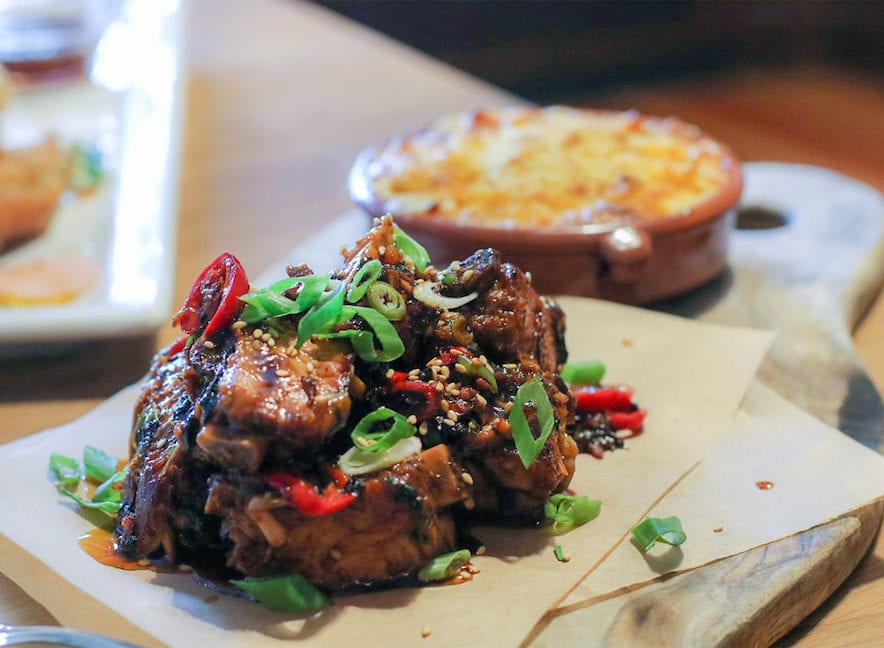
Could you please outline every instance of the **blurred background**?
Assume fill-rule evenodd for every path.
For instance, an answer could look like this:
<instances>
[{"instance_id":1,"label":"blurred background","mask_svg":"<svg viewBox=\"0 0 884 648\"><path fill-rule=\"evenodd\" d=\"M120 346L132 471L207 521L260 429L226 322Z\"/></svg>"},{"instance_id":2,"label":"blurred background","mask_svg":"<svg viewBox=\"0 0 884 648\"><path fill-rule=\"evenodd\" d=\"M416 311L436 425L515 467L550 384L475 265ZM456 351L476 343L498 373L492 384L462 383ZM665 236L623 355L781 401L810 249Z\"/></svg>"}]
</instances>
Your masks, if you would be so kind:
<instances>
[{"instance_id":1,"label":"blurred background","mask_svg":"<svg viewBox=\"0 0 884 648\"><path fill-rule=\"evenodd\" d=\"M635 108L651 114L676 114L729 143L743 160L773 159L832 167L884 190L884 2L725 2L696 0L677 2L452 1L416 2L316 0L321 5L534 102L620 109ZM758 131L783 133L777 150L754 148Z\"/></svg>"}]
</instances>

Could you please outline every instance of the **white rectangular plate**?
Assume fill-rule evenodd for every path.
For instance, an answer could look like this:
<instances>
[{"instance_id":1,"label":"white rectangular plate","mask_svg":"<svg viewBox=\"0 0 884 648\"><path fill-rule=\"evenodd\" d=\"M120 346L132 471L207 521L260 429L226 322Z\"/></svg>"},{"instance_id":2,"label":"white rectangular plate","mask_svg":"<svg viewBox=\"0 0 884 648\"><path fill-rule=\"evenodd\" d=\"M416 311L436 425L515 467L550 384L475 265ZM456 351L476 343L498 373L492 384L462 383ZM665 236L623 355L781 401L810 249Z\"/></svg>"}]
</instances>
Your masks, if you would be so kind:
<instances>
[{"instance_id":1,"label":"white rectangular plate","mask_svg":"<svg viewBox=\"0 0 884 648\"><path fill-rule=\"evenodd\" d=\"M182 9L178 1L127 0L100 40L90 64L91 79L52 81L19 89L2 115L2 140L5 147L29 145L54 135L63 143L83 142L96 145L101 150L106 174L97 193L83 197L63 196L46 234L0 255L0 267L50 257L86 256L94 260L102 270L99 284L69 303L35 307L0 307L0 355L9 355L34 346L119 335L149 334L168 318L172 299L182 104L181 46L183 27Z\"/></svg>"}]
</instances>

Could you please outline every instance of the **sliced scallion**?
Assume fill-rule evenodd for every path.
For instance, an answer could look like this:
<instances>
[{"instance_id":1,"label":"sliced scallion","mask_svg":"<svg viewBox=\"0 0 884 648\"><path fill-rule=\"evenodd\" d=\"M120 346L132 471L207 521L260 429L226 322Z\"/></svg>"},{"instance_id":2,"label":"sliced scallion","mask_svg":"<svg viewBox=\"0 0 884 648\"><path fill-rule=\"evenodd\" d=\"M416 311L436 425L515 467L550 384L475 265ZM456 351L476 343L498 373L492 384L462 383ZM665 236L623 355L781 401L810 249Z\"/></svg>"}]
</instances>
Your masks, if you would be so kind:
<instances>
[{"instance_id":1,"label":"sliced scallion","mask_svg":"<svg viewBox=\"0 0 884 648\"><path fill-rule=\"evenodd\" d=\"M232 584L245 591L261 604L273 611L292 613L313 613L331 605L331 600L301 575L294 574L286 576L267 578L248 578L241 580L230 580Z\"/></svg>"},{"instance_id":2,"label":"sliced scallion","mask_svg":"<svg viewBox=\"0 0 884 648\"><path fill-rule=\"evenodd\" d=\"M415 435L398 441L385 452L370 452L355 446L346 451L338 460L337 465L343 472L349 475L362 475L374 472L392 466L409 457L421 451L422 447L420 439Z\"/></svg>"},{"instance_id":3,"label":"sliced scallion","mask_svg":"<svg viewBox=\"0 0 884 648\"><path fill-rule=\"evenodd\" d=\"M589 360L585 361L565 364L562 370L561 375L562 379L567 383L571 385L599 385L605 373L605 365L597 360Z\"/></svg>"},{"instance_id":4,"label":"sliced scallion","mask_svg":"<svg viewBox=\"0 0 884 648\"><path fill-rule=\"evenodd\" d=\"M369 305L384 316L387 320L394 321L399 321L406 315L406 306L405 301L401 294L387 282L381 281L377 281L368 287L367 294Z\"/></svg>"},{"instance_id":5,"label":"sliced scallion","mask_svg":"<svg viewBox=\"0 0 884 648\"><path fill-rule=\"evenodd\" d=\"M98 510L111 516L116 516L119 511L120 506L120 502L106 501L96 502L88 500L65 488L60 483L57 487L58 492L66 496L76 502L81 508L92 510Z\"/></svg>"},{"instance_id":6,"label":"sliced scallion","mask_svg":"<svg viewBox=\"0 0 884 648\"><path fill-rule=\"evenodd\" d=\"M673 545L679 545L686 541L686 535L678 517L674 516L666 518L660 518L648 517L631 530L632 535L637 545L644 553L658 542Z\"/></svg>"},{"instance_id":7,"label":"sliced scallion","mask_svg":"<svg viewBox=\"0 0 884 648\"><path fill-rule=\"evenodd\" d=\"M365 416L358 422L351 433L351 438L355 447L370 453L380 453L389 449L400 440L414 436L417 431L415 426L411 425L404 416L384 406ZM379 424L386 424L390 422L387 428L378 431Z\"/></svg>"},{"instance_id":8,"label":"sliced scallion","mask_svg":"<svg viewBox=\"0 0 884 648\"><path fill-rule=\"evenodd\" d=\"M544 507L545 518L551 522L550 532L554 535L565 533L597 517L601 510L601 500L591 500L585 496L573 496L562 493L552 494Z\"/></svg>"},{"instance_id":9,"label":"sliced scallion","mask_svg":"<svg viewBox=\"0 0 884 648\"><path fill-rule=\"evenodd\" d=\"M373 357L365 358L362 352L354 346L362 358L382 362L390 362L400 357L405 351L405 347L395 328L391 325L389 320L380 313L372 308L353 306L348 306L344 308L345 315L351 312L364 320L372 330L381 349L373 352Z\"/></svg>"},{"instance_id":10,"label":"sliced scallion","mask_svg":"<svg viewBox=\"0 0 884 648\"><path fill-rule=\"evenodd\" d=\"M463 566L467 564L471 557L470 551L464 549L437 556L430 561L418 572L417 576L418 580L426 582L441 581L450 578L458 573Z\"/></svg>"},{"instance_id":11,"label":"sliced scallion","mask_svg":"<svg viewBox=\"0 0 884 648\"><path fill-rule=\"evenodd\" d=\"M68 487L72 487L77 485L81 478L80 465L77 459L56 453L50 454L50 469L61 484Z\"/></svg>"},{"instance_id":12,"label":"sliced scallion","mask_svg":"<svg viewBox=\"0 0 884 648\"><path fill-rule=\"evenodd\" d=\"M358 302L365 295L369 288L380 276L382 272L382 264L380 260L376 259L372 259L361 266L352 279L347 294L347 301L351 303Z\"/></svg>"},{"instance_id":13,"label":"sliced scallion","mask_svg":"<svg viewBox=\"0 0 884 648\"><path fill-rule=\"evenodd\" d=\"M516 394L508 419L511 428L514 442L522 463L526 469L536 460L543 448L554 426L554 413L547 394L540 379L536 377L521 385ZM535 438L524 412L524 406L532 404L536 411L537 419L540 424L540 435Z\"/></svg>"},{"instance_id":14,"label":"sliced scallion","mask_svg":"<svg viewBox=\"0 0 884 648\"><path fill-rule=\"evenodd\" d=\"M324 294L319 302L308 310L298 323L298 336L297 345L300 347L314 335L329 331L347 319L342 318L345 297L344 284L339 281L331 281L332 287L330 291Z\"/></svg>"},{"instance_id":15,"label":"sliced scallion","mask_svg":"<svg viewBox=\"0 0 884 648\"><path fill-rule=\"evenodd\" d=\"M117 472L96 488L91 501L95 503L108 502L121 503L121 491L117 486L123 482L128 472L128 465L121 470Z\"/></svg>"},{"instance_id":16,"label":"sliced scallion","mask_svg":"<svg viewBox=\"0 0 884 648\"><path fill-rule=\"evenodd\" d=\"M91 446L85 446L83 453L83 462L86 477L99 483L103 483L117 472L118 459L103 451Z\"/></svg>"},{"instance_id":17,"label":"sliced scallion","mask_svg":"<svg viewBox=\"0 0 884 648\"><path fill-rule=\"evenodd\" d=\"M463 355L458 355L456 362L463 367L468 374L475 375L484 379L489 383L492 392L498 393L498 385L493 371L490 366L484 363L480 364L473 364L470 358Z\"/></svg>"},{"instance_id":18,"label":"sliced scallion","mask_svg":"<svg viewBox=\"0 0 884 648\"><path fill-rule=\"evenodd\" d=\"M416 269L419 273L423 273L431 262L429 255L425 248L414 239L403 231L399 226L394 225L394 241L396 246L406 257L410 258Z\"/></svg>"}]
</instances>

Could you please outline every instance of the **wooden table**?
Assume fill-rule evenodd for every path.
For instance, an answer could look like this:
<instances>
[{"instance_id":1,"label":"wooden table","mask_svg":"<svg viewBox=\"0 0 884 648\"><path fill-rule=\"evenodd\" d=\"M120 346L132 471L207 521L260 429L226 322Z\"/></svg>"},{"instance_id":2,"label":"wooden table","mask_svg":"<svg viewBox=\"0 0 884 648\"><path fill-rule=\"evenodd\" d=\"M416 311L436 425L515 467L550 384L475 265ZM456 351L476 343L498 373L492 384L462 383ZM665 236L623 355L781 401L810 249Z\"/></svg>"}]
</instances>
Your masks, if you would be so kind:
<instances>
[{"instance_id":1,"label":"wooden table","mask_svg":"<svg viewBox=\"0 0 884 648\"><path fill-rule=\"evenodd\" d=\"M182 171L175 303L180 303L200 269L222 249L234 251L246 267L261 271L338 214L351 207L344 187L350 164L361 147L448 110L514 101L514 97L311 5L282 1L209 3L193 2L187 35L187 114ZM865 79L827 72L808 71L740 77L707 87L703 85L645 90L592 99L598 104L680 114L730 142L745 159L773 159L821 164L851 174L884 189L880 114L884 114L884 91ZM164 329L155 338L93 342L63 356L27 362L0 362L0 443L76 418L140 375L154 349L173 340L172 329ZM884 539L880 539L852 576L823 607L782 641L802 646L870 645L884 637ZM879 389L884 387L884 301L878 300L856 333L856 345ZM0 574L0 621L7 623L54 623L48 612ZM781 109L791 110L788 118L772 118Z\"/></svg>"}]
</instances>

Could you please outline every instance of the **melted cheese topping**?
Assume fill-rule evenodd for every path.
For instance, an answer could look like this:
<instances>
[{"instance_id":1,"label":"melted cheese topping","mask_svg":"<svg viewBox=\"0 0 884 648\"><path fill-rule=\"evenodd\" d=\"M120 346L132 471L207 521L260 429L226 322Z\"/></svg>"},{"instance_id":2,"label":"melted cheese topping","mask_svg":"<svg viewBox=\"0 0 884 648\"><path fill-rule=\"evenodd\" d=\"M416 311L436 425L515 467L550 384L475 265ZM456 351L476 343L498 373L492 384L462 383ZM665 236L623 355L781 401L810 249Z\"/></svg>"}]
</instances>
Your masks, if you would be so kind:
<instances>
[{"instance_id":1,"label":"melted cheese topping","mask_svg":"<svg viewBox=\"0 0 884 648\"><path fill-rule=\"evenodd\" d=\"M583 225L627 217L657 218L681 215L713 196L728 183L730 158L718 143L678 120L642 117L634 113L587 112L563 107L512 108L444 117L416 135L390 144L366 168L370 187L392 213L430 213L470 223L499 226L526 226Z\"/></svg>"}]
</instances>

